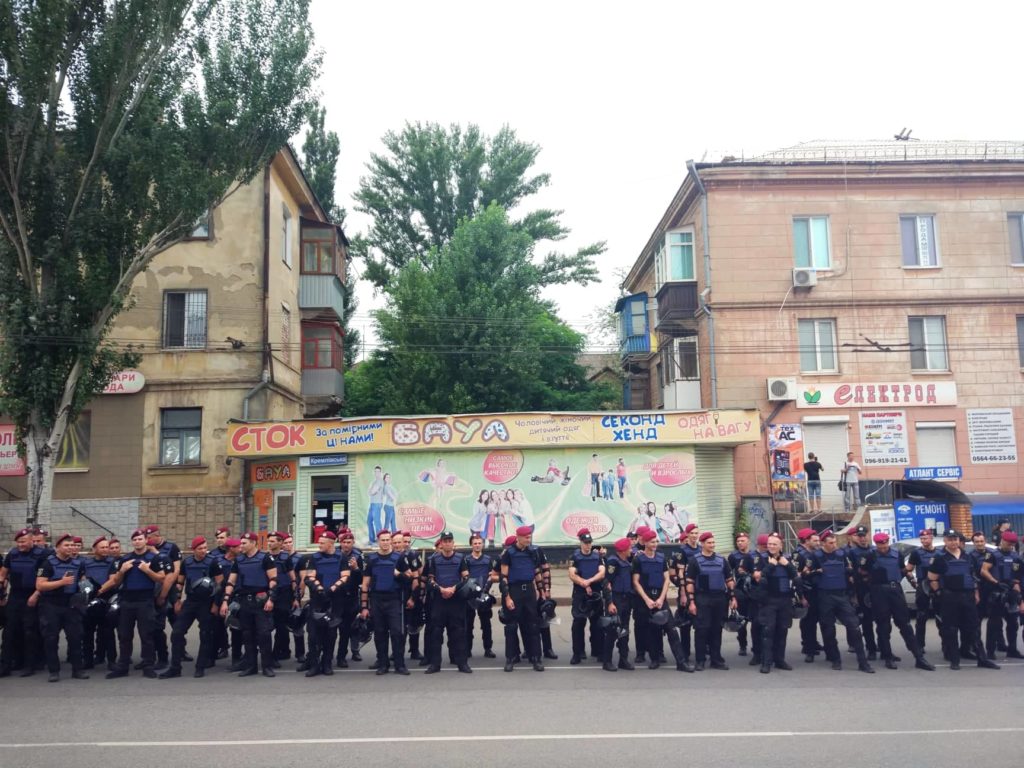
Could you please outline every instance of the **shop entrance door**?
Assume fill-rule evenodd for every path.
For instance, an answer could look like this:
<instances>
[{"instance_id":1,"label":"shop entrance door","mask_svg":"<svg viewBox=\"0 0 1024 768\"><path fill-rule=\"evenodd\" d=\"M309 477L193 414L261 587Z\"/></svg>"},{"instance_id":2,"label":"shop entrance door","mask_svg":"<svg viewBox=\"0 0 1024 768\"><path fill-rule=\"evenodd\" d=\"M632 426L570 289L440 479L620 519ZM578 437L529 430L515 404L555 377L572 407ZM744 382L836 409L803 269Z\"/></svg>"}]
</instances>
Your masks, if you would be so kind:
<instances>
[{"instance_id":1,"label":"shop entrance door","mask_svg":"<svg viewBox=\"0 0 1024 768\"><path fill-rule=\"evenodd\" d=\"M311 526L315 531L320 525L335 533L341 528L348 526L348 498L349 476L345 474L317 476L311 478L312 486L311 490L312 506L310 513L312 517Z\"/></svg>"},{"instance_id":2,"label":"shop entrance door","mask_svg":"<svg viewBox=\"0 0 1024 768\"><path fill-rule=\"evenodd\" d=\"M275 521L275 530L292 533L294 528L294 491L287 491L275 490L274 495Z\"/></svg>"}]
</instances>

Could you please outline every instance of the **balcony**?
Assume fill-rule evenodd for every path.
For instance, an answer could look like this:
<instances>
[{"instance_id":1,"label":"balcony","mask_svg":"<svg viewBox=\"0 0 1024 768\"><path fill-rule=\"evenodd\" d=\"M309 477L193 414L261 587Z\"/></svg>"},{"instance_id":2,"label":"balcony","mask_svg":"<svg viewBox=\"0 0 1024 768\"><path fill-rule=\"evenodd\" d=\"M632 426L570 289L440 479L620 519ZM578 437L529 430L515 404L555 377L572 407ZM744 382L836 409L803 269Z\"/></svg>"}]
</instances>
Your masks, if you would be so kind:
<instances>
[{"instance_id":1,"label":"balcony","mask_svg":"<svg viewBox=\"0 0 1024 768\"><path fill-rule=\"evenodd\" d=\"M341 372L332 368L307 368L302 371L301 389L303 398L309 400L323 399L332 397L343 398L344 392L344 378Z\"/></svg>"},{"instance_id":2,"label":"balcony","mask_svg":"<svg viewBox=\"0 0 1024 768\"><path fill-rule=\"evenodd\" d=\"M656 328L661 329L672 326L691 325L695 314L699 307L697 282L666 282L661 286L656 295L657 303L657 313Z\"/></svg>"},{"instance_id":3,"label":"balcony","mask_svg":"<svg viewBox=\"0 0 1024 768\"><path fill-rule=\"evenodd\" d=\"M651 354L651 340L649 334L627 336L620 340L620 356L624 359L633 356L645 356Z\"/></svg>"},{"instance_id":4,"label":"balcony","mask_svg":"<svg viewBox=\"0 0 1024 768\"><path fill-rule=\"evenodd\" d=\"M319 317L332 320L341 321L344 311L344 293L341 281L336 274L301 274L300 279L298 303L300 310L304 310L303 319L311 319Z\"/></svg>"}]
</instances>

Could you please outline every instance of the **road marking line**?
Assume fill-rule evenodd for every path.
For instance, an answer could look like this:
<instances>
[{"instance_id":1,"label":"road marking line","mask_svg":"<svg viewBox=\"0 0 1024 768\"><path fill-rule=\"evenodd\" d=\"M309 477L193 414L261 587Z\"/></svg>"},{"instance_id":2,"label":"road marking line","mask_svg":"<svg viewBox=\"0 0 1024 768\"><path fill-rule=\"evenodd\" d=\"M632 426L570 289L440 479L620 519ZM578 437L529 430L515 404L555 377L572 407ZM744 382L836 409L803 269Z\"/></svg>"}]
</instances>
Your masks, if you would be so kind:
<instances>
[{"instance_id":1,"label":"road marking line","mask_svg":"<svg viewBox=\"0 0 1024 768\"><path fill-rule=\"evenodd\" d=\"M293 739L137 741L16 743L0 744L0 749L32 749L44 747L78 748L87 747L112 748L188 747L261 746L326 745L408 743L494 742L515 741L547 741L661 739L688 739L783 738L842 736L956 736L971 734L1013 734L1024 733L1024 726L999 728L931 729L840 731L773 731L626 733L519 734L501 735L367 737Z\"/></svg>"}]
</instances>

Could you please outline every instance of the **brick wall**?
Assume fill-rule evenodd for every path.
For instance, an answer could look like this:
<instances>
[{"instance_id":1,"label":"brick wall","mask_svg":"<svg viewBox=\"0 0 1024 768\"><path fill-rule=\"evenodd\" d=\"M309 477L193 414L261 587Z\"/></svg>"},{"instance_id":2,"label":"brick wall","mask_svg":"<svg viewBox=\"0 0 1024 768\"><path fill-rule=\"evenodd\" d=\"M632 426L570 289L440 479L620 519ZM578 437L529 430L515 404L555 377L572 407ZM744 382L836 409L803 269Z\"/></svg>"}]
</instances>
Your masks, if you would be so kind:
<instances>
[{"instance_id":1,"label":"brick wall","mask_svg":"<svg viewBox=\"0 0 1024 768\"><path fill-rule=\"evenodd\" d=\"M72 499L55 501L49 510L40 509L39 522L53 534L68 532L79 535L88 542L100 535L108 535L110 531L125 540L139 524L139 498L114 498L110 499ZM0 542L11 541L14 532L24 526L26 514L26 505L24 501L0 502Z\"/></svg>"},{"instance_id":2,"label":"brick wall","mask_svg":"<svg viewBox=\"0 0 1024 768\"><path fill-rule=\"evenodd\" d=\"M185 549L193 536L202 535L212 539L216 528L222 525L228 525L234 533L238 533L238 497L234 495L216 496L168 496L148 497L141 499L139 518L141 525L157 524L163 535Z\"/></svg>"}]
</instances>

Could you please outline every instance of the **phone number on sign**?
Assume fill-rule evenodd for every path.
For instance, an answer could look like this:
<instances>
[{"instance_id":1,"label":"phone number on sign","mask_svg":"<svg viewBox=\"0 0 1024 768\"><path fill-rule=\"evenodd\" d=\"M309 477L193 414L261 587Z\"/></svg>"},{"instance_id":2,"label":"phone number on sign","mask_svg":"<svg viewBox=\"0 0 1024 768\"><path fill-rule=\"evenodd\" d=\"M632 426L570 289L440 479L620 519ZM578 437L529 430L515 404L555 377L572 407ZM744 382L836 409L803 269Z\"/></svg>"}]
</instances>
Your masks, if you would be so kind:
<instances>
[{"instance_id":1,"label":"phone number on sign","mask_svg":"<svg viewBox=\"0 0 1024 768\"><path fill-rule=\"evenodd\" d=\"M1014 454L1006 454L1002 455L971 455L971 463L998 462L1013 463L1017 461L1017 456Z\"/></svg>"},{"instance_id":2,"label":"phone number on sign","mask_svg":"<svg viewBox=\"0 0 1024 768\"><path fill-rule=\"evenodd\" d=\"M888 464L906 462L906 455L895 455L885 458L864 458L864 464L868 465L875 464Z\"/></svg>"}]
</instances>

